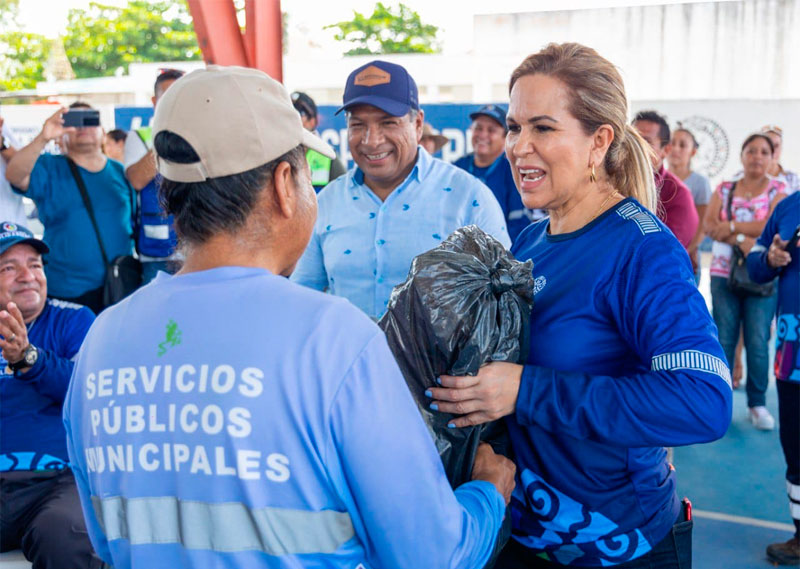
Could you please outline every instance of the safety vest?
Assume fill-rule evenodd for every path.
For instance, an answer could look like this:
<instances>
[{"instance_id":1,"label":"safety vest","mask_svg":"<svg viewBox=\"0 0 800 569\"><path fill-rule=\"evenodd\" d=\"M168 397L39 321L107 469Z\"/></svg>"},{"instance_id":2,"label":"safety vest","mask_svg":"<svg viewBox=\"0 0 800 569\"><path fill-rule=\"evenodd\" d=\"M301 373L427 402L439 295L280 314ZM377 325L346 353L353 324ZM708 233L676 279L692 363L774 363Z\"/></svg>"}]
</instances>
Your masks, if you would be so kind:
<instances>
[{"instance_id":1,"label":"safety vest","mask_svg":"<svg viewBox=\"0 0 800 569\"><path fill-rule=\"evenodd\" d=\"M173 217L166 214L159 203L158 194L158 182L161 176L157 174L138 194L137 223L137 249L140 254L157 258L167 258L175 251L177 239L173 226ZM136 129L137 134L148 149L152 147L152 132L150 127Z\"/></svg>"},{"instance_id":2,"label":"safety vest","mask_svg":"<svg viewBox=\"0 0 800 569\"><path fill-rule=\"evenodd\" d=\"M308 149L306 155L307 160L310 168L312 183L316 192L318 192L330 182L330 172L332 161L331 159L311 149Z\"/></svg>"}]
</instances>

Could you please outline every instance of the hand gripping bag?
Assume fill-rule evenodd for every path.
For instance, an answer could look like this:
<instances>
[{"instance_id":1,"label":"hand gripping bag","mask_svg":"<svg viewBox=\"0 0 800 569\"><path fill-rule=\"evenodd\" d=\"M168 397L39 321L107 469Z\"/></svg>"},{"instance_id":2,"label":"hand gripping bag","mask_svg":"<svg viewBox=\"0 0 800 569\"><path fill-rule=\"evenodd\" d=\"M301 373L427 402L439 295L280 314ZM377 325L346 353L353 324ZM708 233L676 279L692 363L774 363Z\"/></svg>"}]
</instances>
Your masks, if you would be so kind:
<instances>
[{"instance_id":1,"label":"hand gripping bag","mask_svg":"<svg viewBox=\"0 0 800 569\"><path fill-rule=\"evenodd\" d=\"M442 374L459 376L476 374L481 366L491 361L526 362L529 345L529 317L533 302L532 261L520 263L496 240L472 224L457 230L436 248L417 256L413 261L407 280L394 288L386 312L377 324L383 329L401 371L438 448L448 479L454 488L469 480L478 444L482 441L489 442L497 452L510 456L510 447L504 423L500 421L459 429L449 429L446 424L455 416L429 410L430 399L423 394L429 387L437 387L436 378Z\"/></svg>"}]
</instances>

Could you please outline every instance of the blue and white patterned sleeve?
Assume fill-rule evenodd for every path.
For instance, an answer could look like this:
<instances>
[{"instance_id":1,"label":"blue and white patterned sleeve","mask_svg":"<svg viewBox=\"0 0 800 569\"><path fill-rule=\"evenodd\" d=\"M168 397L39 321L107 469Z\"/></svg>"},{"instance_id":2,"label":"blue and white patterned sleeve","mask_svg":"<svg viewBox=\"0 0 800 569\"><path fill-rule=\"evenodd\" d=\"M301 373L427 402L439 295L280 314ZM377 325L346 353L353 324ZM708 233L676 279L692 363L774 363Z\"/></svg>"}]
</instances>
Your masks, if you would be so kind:
<instances>
[{"instance_id":1,"label":"blue and white patterned sleeve","mask_svg":"<svg viewBox=\"0 0 800 569\"><path fill-rule=\"evenodd\" d=\"M298 262L296 267L291 276L291 280L299 284L318 290L324 290L328 285L328 278L324 263L324 258L319 235L315 227L308 245L303 255Z\"/></svg>"},{"instance_id":2,"label":"blue and white patterned sleeve","mask_svg":"<svg viewBox=\"0 0 800 569\"><path fill-rule=\"evenodd\" d=\"M673 236L662 232L648 235L613 280L608 300L621 336L650 371L614 377L577 372L566 372L535 366L525 366L517 404L517 419L522 425L535 423L550 431L622 447L677 446L712 441L723 436L730 422L732 409L730 374L722 348L717 339L717 331L703 298L695 286L688 258Z\"/></svg>"},{"instance_id":3,"label":"blue and white patterned sleeve","mask_svg":"<svg viewBox=\"0 0 800 569\"><path fill-rule=\"evenodd\" d=\"M471 218L466 224L475 224L485 232L491 235L503 244L506 248L510 248L511 242L508 232L507 223L501 207L491 190L479 180L475 179L473 190L475 196L472 203L471 212Z\"/></svg>"}]
</instances>

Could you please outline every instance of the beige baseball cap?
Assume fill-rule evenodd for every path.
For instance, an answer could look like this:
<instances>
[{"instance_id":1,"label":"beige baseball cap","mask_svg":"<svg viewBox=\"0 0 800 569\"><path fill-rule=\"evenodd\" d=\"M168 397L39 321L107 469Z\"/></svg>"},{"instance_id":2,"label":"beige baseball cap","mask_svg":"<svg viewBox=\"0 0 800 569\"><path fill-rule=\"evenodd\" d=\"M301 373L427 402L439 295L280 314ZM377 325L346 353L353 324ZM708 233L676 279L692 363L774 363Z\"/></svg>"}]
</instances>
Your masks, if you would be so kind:
<instances>
[{"instance_id":1,"label":"beige baseball cap","mask_svg":"<svg viewBox=\"0 0 800 569\"><path fill-rule=\"evenodd\" d=\"M153 138L161 131L169 131L182 137L191 145L201 159L197 163L181 164L156 156L158 171L168 180L180 182L198 182L248 171L276 159L301 144L331 158L335 157L333 150L319 138L303 128L300 117L283 85L259 70L233 66L208 65L206 69L196 70L177 80L164 94L157 104L153 125Z\"/></svg>"}]
</instances>

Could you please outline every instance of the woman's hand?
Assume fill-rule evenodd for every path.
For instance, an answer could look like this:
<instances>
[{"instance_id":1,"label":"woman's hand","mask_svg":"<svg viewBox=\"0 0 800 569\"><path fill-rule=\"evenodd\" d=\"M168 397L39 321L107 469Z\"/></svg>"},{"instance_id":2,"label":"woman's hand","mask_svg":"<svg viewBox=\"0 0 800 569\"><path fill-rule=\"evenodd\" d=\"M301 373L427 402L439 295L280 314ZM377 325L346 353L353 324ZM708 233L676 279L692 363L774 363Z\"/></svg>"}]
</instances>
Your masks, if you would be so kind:
<instances>
[{"instance_id":1,"label":"woman's hand","mask_svg":"<svg viewBox=\"0 0 800 569\"><path fill-rule=\"evenodd\" d=\"M481 368L476 376L465 376L459 377L442 375L440 379L441 388L431 388L425 394L432 398L431 408L438 411L461 415L447 425L453 427L465 427L489 422L511 414L515 411L520 384L523 366L505 362L491 362Z\"/></svg>"},{"instance_id":2,"label":"woman's hand","mask_svg":"<svg viewBox=\"0 0 800 569\"><path fill-rule=\"evenodd\" d=\"M713 240L723 242L732 235L730 228L730 222L726 221L719 221L710 228L709 235Z\"/></svg>"}]
</instances>

